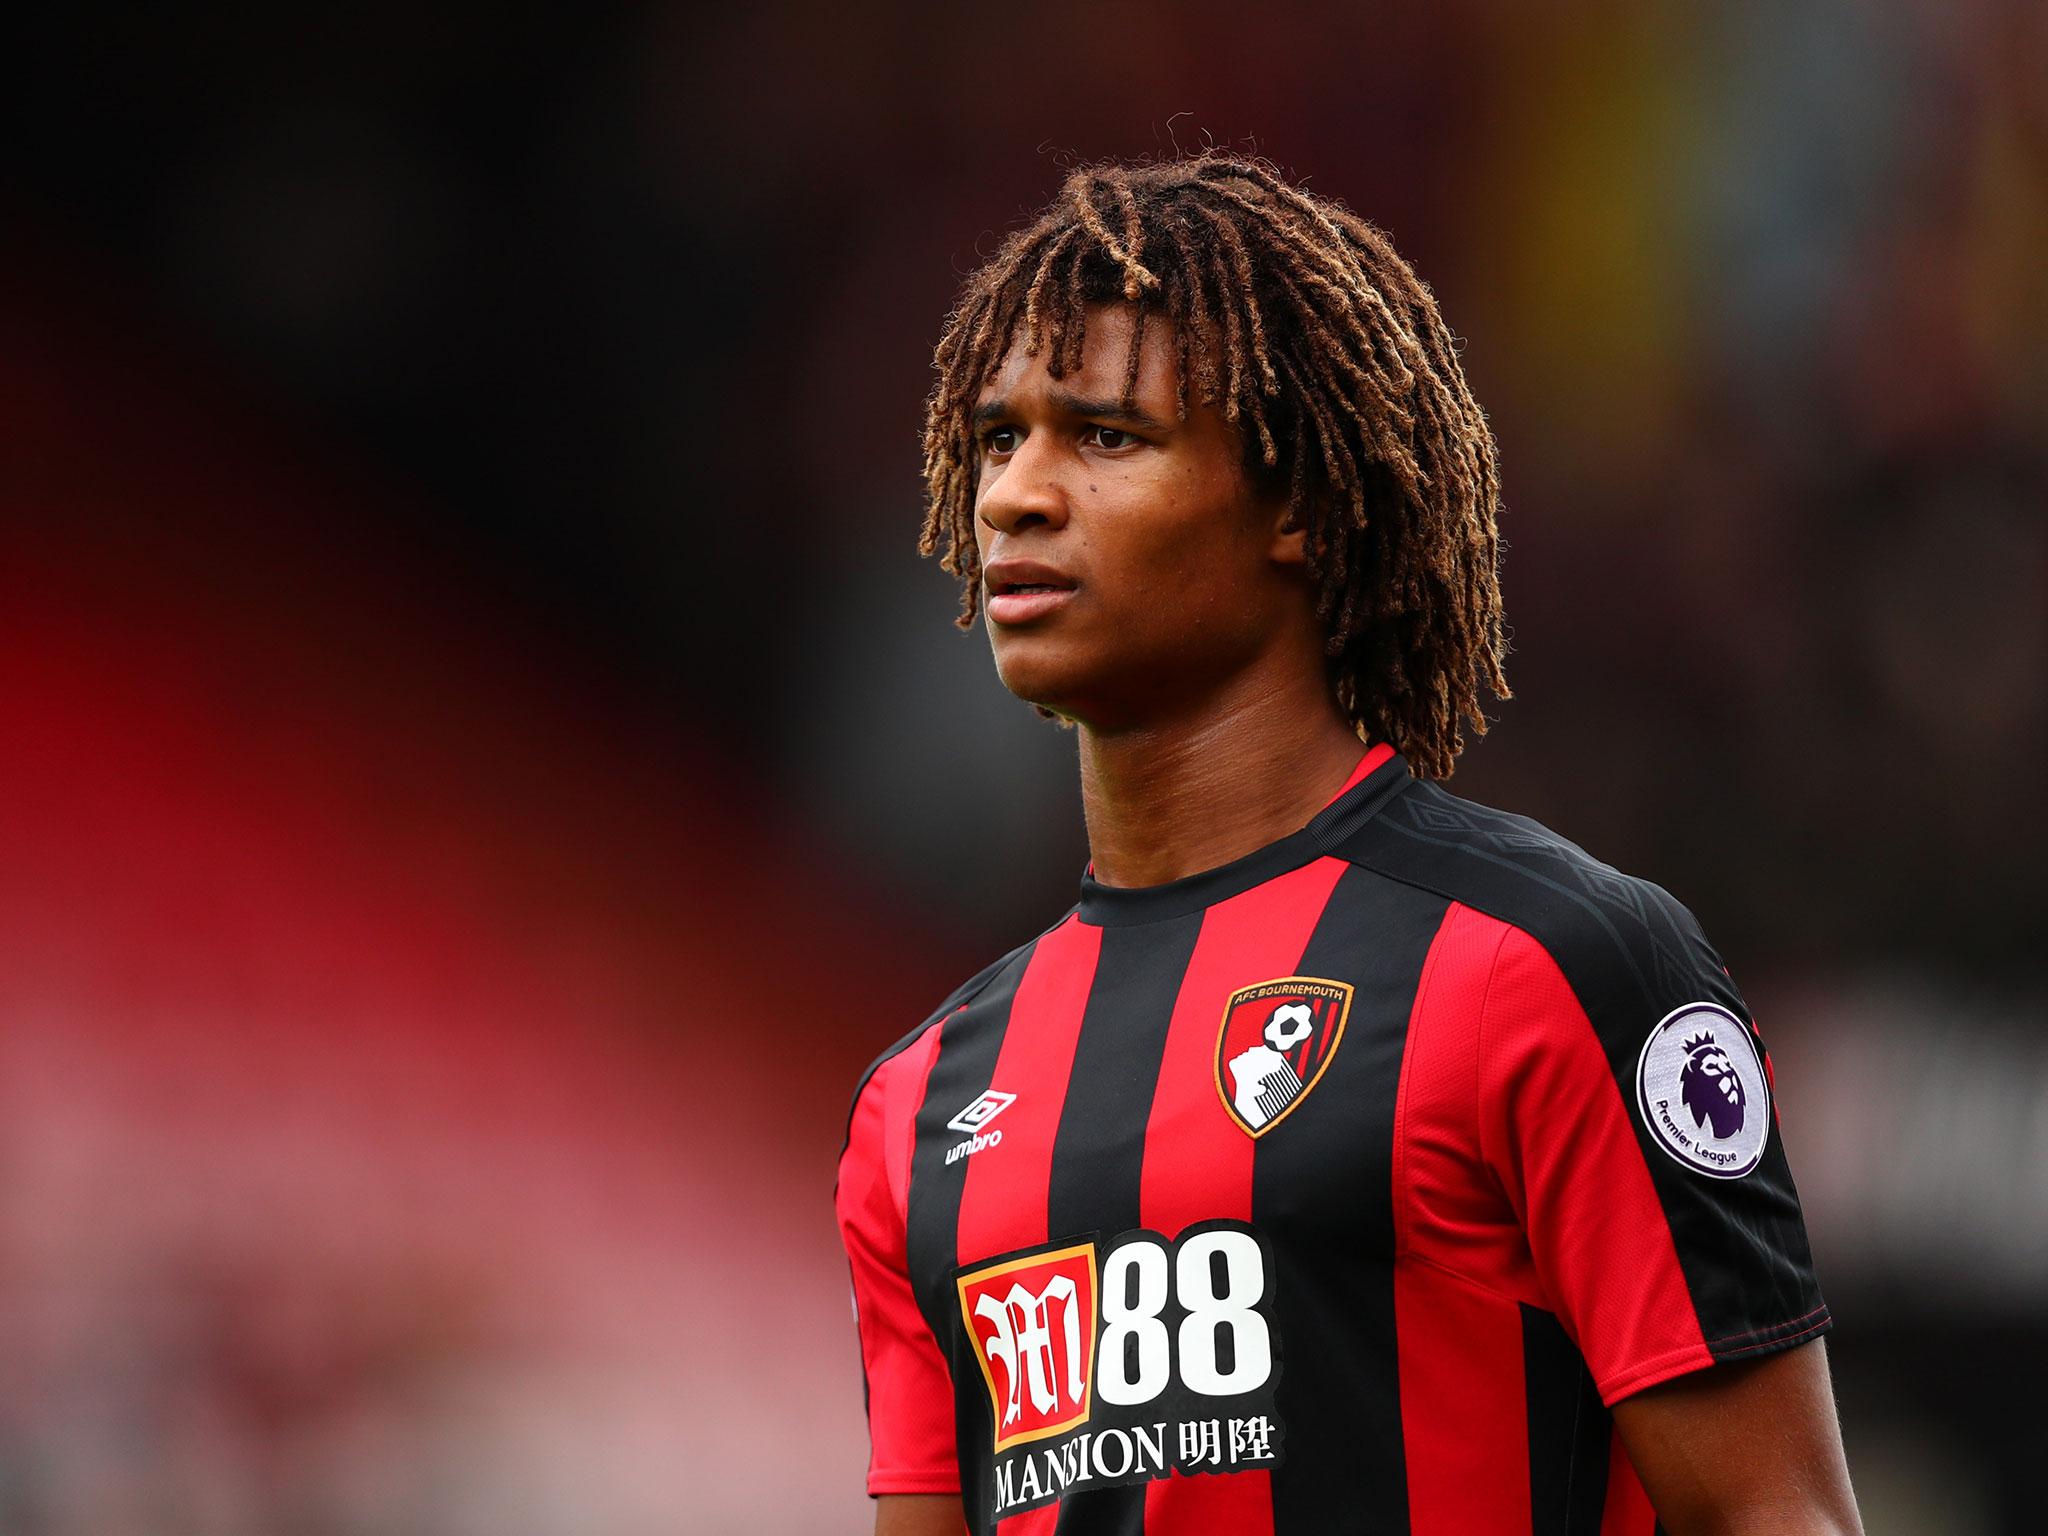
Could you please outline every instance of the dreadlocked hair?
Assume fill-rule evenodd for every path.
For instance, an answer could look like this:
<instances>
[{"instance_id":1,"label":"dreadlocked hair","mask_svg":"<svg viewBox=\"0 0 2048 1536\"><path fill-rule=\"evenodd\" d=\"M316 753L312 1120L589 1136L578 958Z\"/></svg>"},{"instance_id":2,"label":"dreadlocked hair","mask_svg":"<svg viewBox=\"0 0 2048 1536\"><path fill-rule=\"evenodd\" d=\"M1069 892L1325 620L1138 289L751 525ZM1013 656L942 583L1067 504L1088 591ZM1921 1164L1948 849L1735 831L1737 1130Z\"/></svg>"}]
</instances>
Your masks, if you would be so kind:
<instances>
[{"instance_id":1,"label":"dreadlocked hair","mask_svg":"<svg viewBox=\"0 0 2048 1536\"><path fill-rule=\"evenodd\" d=\"M1220 409L1239 430L1253 482L1287 495L1291 520L1301 528L1335 696L1353 724L1397 746L1418 777L1447 778L1464 745L1463 722L1485 734L1479 689L1507 699L1496 521L1498 490L1495 444L1432 295L1381 232L1333 201L1303 192L1262 161L1212 152L1153 164L1084 166L1072 172L1055 201L970 278L937 347L923 443L928 505L918 548L963 580L960 627L972 627L982 592L974 520L979 463L971 417L977 398L1017 341L1058 380L1081 366L1089 305L1124 302L1134 309L1122 397L1132 403L1146 324L1163 315L1175 339L1177 411L1184 420L1191 400Z\"/></svg>"}]
</instances>

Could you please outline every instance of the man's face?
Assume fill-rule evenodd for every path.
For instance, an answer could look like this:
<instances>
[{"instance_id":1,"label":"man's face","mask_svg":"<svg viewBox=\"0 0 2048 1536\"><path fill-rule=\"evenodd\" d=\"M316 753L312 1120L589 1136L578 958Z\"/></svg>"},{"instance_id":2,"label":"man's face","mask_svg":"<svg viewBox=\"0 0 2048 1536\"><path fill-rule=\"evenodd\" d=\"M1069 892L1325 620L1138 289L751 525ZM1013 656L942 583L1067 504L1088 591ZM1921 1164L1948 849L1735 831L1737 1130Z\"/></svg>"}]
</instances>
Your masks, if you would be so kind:
<instances>
[{"instance_id":1,"label":"man's face","mask_svg":"<svg viewBox=\"0 0 2048 1536\"><path fill-rule=\"evenodd\" d=\"M1300 640L1310 593L1300 564L1300 536L1280 531L1285 498L1258 495L1245 476L1239 435L1219 410L1190 400L1187 420L1176 421L1175 336L1163 319L1147 317L1133 406L1119 406L1132 318L1125 306L1090 307L1082 366L1060 381L1048 376L1045 352L1031 358L1013 347L976 406L979 467L975 528L983 573L985 616L1000 676L1010 691L1099 730L1124 729L1201 703L1283 639Z\"/></svg>"}]
</instances>

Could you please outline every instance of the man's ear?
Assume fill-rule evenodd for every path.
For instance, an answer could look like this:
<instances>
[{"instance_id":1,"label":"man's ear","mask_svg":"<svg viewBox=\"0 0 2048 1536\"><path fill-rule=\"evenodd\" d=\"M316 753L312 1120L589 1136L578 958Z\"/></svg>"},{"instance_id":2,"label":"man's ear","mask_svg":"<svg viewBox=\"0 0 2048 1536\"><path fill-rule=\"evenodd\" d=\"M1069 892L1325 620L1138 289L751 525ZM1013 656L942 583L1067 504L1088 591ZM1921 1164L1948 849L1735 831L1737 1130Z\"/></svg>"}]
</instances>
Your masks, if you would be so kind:
<instances>
[{"instance_id":1,"label":"man's ear","mask_svg":"<svg viewBox=\"0 0 2048 1536\"><path fill-rule=\"evenodd\" d=\"M1274 512L1272 523L1273 534L1269 548L1269 557L1275 564L1300 569L1307 565L1305 549L1306 529L1305 522L1307 509L1295 509L1290 500L1282 499Z\"/></svg>"}]
</instances>

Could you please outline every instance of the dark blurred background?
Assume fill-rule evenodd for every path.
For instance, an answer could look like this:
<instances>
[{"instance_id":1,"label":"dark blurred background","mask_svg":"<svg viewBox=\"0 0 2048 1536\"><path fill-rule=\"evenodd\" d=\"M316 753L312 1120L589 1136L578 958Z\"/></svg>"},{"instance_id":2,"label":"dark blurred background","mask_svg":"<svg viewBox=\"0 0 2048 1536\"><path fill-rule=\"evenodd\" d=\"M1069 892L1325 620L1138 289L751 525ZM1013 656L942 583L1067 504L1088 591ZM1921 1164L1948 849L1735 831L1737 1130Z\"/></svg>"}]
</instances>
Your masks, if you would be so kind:
<instances>
[{"instance_id":1,"label":"dark blurred background","mask_svg":"<svg viewBox=\"0 0 2048 1536\"><path fill-rule=\"evenodd\" d=\"M1785 1127L1839 1326L1832 1345L1852 1461L1872 1536L2037 1532L2048 1349L2048 1098L2041 769L2048 733L2048 11L2035 0L1589 0L1557 7L1216 5L513 7L433 1L334 8L40 7L14 30L0 181L0 1530L25 1536L618 1536L862 1529L860 1386L828 1190L855 1075L957 981L1065 909L1083 858L1070 740L1002 692L943 575L916 559L919 414L936 327L962 276L1083 157L1252 147L1381 224L1435 287L1503 444L1515 698L1457 776L1460 791L1535 815L1692 904L1744 985L1775 1051Z\"/></svg>"}]
</instances>

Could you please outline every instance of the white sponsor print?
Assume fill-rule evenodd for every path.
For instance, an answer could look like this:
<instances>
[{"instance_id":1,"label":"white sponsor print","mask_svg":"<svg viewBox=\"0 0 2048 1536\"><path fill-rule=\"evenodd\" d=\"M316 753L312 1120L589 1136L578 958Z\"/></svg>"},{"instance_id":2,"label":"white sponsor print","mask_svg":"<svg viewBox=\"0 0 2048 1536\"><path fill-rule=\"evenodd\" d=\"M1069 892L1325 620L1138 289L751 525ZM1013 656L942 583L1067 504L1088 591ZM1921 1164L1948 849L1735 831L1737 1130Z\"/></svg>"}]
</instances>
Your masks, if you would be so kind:
<instances>
[{"instance_id":1,"label":"white sponsor print","mask_svg":"<svg viewBox=\"0 0 2048 1536\"><path fill-rule=\"evenodd\" d=\"M1269 1254L1253 1228L1220 1220L1193 1225L1172 1241L1150 1230L1127 1231L1104 1245L1093 1239L1001 1259L956 1277L962 1320L978 1356L992 1411L994 1516L1060 1498L1071 1488L1275 1467L1283 1460L1284 1426L1274 1414L1273 1390L1280 1368L1279 1342L1264 1304L1270 1293Z\"/></svg>"},{"instance_id":2,"label":"white sponsor print","mask_svg":"<svg viewBox=\"0 0 2048 1536\"><path fill-rule=\"evenodd\" d=\"M1768 1077L1748 1027L1724 1006L1700 1001L1675 1009L1652 1030L1639 1056L1636 1097L1642 1118L1659 1146L1676 1161L1697 1172L1722 1179L1742 1178L1757 1166L1767 1145L1772 1115Z\"/></svg>"},{"instance_id":3,"label":"white sponsor print","mask_svg":"<svg viewBox=\"0 0 2048 1536\"><path fill-rule=\"evenodd\" d=\"M1274 1438L1279 1426L1265 1414L1255 1416L1162 1421L1095 1432L1081 1431L1051 1447L1024 1447L998 1459L995 1465L995 1513L999 1515L1090 1482L1115 1483L1166 1477L1170 1469L1184 1474L1227 1473L1277 1465ZM1168 1459L1177 1442L1178 1460Z\"/></svg>"}]
</instances>

